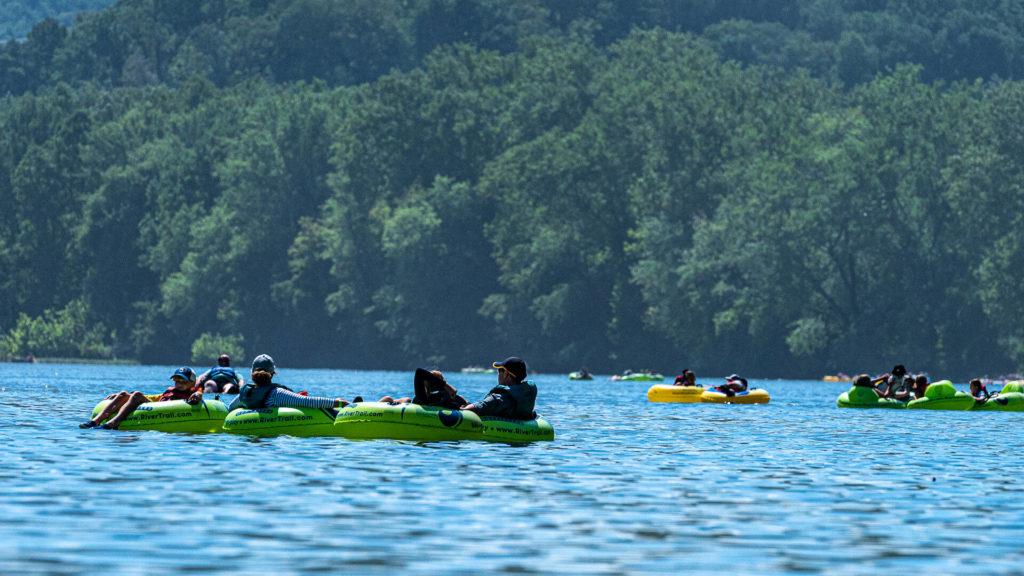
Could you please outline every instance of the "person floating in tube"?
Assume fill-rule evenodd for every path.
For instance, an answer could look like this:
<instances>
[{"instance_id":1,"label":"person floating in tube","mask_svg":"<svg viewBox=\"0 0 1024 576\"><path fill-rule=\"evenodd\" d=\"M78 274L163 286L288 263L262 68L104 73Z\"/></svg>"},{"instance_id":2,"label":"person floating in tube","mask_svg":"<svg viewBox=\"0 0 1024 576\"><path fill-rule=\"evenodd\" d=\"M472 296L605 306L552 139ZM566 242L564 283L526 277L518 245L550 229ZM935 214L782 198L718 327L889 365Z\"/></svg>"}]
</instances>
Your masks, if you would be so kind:
<instances>
[{"instance_id":1,"label":"person floating in tube","mask_svg":"<svg viewBox=\"0 0 1024 576\"><path fill-rule=\"evenodd\" d=\"M237 408L258 409L274 407L335 408L346 406L350 403L342 398L315 397L297 393L284 386L274 383L272 379L276 373L276 367L274 361L269 355L261 354L254 359L251 370L251 384L244 385L237 396L231 402L228 407L229 412Z\"/></svg>"},{"instance_id":2,"label":"person floating in tube","mask_svg":"<svg viewBox=\"0 0 1024 576\"><path fill-rule=\"evenodd\" d=\"M993 395L988 392L985 385L981 379L977 378L970 380L969 385L970 393L977 405L984 405Z\"/></svg>"},{"instance_id":3,"label":"person floating in tube","mask_svg":"<svg viewBox=\"0 0 1024 576\"><path fill-rule=\"evenodd\" d=\"M177 400L184 400L190 404L197 404L203 400L203 389L196 385L196 372L190 367L184 366L177 369L171 377L174 383L162 393L147 395L139 391L130 392L124 391L109 395L105 399L110 401L104 409L95 417L79 425L80 428L92 428L99 426L105 429L117 430L119 426L133 411L144 403Z\"/></svg>"},{"instance_id":4,"label":"person floating in tube","mask_svg":"<svg viewBox=\"0 0 1024 576\"><path fill-rule=\"evenodd\" d=\"M414 375L414 386L415 396L411 398L407 397L396 399L390 396L385 396L379 401L393 404L412 403L424 406L431 406L452 409L459 409L469 402L463 397L457 394L457 389L447 382L442 372L435 370L428 370L421 368L417 368Z\"/></svg>"},{"instance_id":5,"label":"person floating in tube","mask_svg":"<svg viewBox=\"0 0 1024 576\"><path fill-rule=\"evenodd\" d=\"M928 378L925 374L921 373L916 375L914 379L914 388L913 392L915 399L919 399L925 397L926 390L930 385Z\"/></svg>"},{"instance_id":6,"label":"person floating in tube","mask_svg":"<svg viewBox=\"0 0 1024 576\"><path fill-rule=\"evenodd\" d=\"M231 366L230 361L230 356L227 354L221 354L217 361L218 365L212 368L198 377L197 384L203 387L205 393L214 393L237 394L240 388L245 385L244 379L239 376Z\"/></svg>"},{"instance_id":7,"label":"person floating in tube","mask_svg":"<svg viewBox=\"0 0 1024 576\"><path fill-rule=\"evenodd\" d=\"M480 401L462 406L461 409L474 412L481 416L497 416L521 420L533 420L536 416L534 410L537 392L535 384L528 380L527 368L525 362L517 357L510 357L501 362L495 362L492 366L498 370L498 385L491 389L485 397Z\"/></svg>"},{"instance_id":8,"label":"person floating in tube","mask_svg":"<svg viewBox=\"0 0 1024 576\"><path fill-rule=\"evenodd\" d=\"M726 377L726 383L715 388L717 390L731 397L739 393L748 391L748 383L746 379L737 374L733 374Z\"/></svg>"},{"instance_id":9,"label":"person floating in tube","mask_svg":"<svg viewBox=\"0 0 1024 576\"><path fill-rule=\"evenodd\" d=\"M676 377L673 383L674 386L696 386L696 378L694 372L687 368L682 371L681 374Z\"/></svg>"},{"instance_id":10,"label":"person floating in tube","mask_svg":"<svg viewBox=\"0 0 1024 576\"><path fill-rule=\"evenodd\" d=\"M907 369L902 365L895 365L889 375L881 377L883 386L878 389L880 398L891 398L905 402L910 399L911 393L911 387L915 382L912 378L907 378Z\"/></svg>"}]
</instances>

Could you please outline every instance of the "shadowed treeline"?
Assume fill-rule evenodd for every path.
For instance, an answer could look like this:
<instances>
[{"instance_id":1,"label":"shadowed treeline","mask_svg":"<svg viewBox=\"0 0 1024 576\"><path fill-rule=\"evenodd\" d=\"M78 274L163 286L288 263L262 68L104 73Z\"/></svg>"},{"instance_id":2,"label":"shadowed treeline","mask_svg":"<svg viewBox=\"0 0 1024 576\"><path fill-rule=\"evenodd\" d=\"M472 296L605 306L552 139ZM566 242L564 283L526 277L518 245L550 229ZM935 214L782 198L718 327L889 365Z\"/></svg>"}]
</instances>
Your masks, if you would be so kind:
<instances>
[{"instance_id":1,"label":"shadowed treeline","mask_svg":"<svg viewBox=\"0 0 1024 576\"><path fill-rule=\"evenodd\" d=\"M640 368L805 376L836 370L883 370L894 362L951 375L1011 370L1022 364L1019 223L1024 199L1022 115L1020 24L998 4L850 2L522 2L425 0L413 2L207 0L193 2L122 1L67 30L51 20L0 52L0 197L0 355L117 357L169 362L217 350L271 351L293 364L357 367L459 366L519 354L541 370Z\"/></svg>"}]
</instances>

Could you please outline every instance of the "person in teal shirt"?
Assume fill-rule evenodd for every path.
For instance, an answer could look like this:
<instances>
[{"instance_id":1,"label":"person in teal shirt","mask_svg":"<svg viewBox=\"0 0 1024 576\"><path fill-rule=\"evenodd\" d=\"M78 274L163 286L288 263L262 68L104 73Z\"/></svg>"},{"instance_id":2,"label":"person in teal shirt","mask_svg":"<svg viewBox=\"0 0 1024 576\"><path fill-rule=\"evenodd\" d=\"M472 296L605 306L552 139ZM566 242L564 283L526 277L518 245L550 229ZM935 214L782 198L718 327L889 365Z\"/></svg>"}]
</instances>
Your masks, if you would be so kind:
<instances>
[{"instance_id":1,"label":"person in teal shirt","mask_svg":"<svg viewBox=\"0 0 1024 576\"><path fill-rule=\"evenodd\" d=\"M231 366L229 354L222 354L218 359L218 365L212 368L198 377L197 383L202 386L205 393L214 393L237 394L241 387L245 385L244 379L237 374Z\"/></svg>"},{"instance_id":2,"label":"person in teal shirt","mask_svg":"<svg viewBox=\"0 0 1024 576\"><path fill-rule=\"evenodd\" d=\"M498 385L491 389L485 397L480 401L462 406L461 409L474 412L481 416L497 416L521 420L530 420L536 417L534 410L537 392L535 384L527 379L528 374L525 362L517 357L510 357L501 362L495 362L492 366L498 370Z\"/></svg>"}]
</instances>

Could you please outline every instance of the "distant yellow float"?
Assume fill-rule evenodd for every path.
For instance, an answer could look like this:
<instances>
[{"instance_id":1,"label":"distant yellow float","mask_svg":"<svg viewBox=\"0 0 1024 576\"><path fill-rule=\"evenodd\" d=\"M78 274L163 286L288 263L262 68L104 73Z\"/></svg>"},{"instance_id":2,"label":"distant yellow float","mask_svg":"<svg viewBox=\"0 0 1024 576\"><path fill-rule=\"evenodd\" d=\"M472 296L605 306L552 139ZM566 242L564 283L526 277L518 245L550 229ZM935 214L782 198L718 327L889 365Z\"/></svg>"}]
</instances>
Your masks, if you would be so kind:
<instances>
[{"instance_id":1,"label":"distant yellow float","mask_svg":"<svg viewBox=\"0 0 1024 576\"><path fill-rule=\"evenodd\" d=\"M766 390L760 389L751 389L747 391L735 393L731 396L713 389L709 389L704 391L701 397L701 402L705 403L728 404L762 404L770 402L770 395Z\"/></svg>"},{"instance_id":2,"label":"distant yellow float","mask_svg":"<svg viewBox=\"0 0 1024 576\"><path fill-rule=\"evenodd\" d=\"M748 391L737 393L731 396L713 389L707 389L697 386L654 385L649 388L647 395L649 402L670 403L706 403L729 404L761 404L770 402L770 394L764 389L752 389Z\"/></svg>"},{"instance_id":3,"label":"distant yellow float","mask_svg":"<svg viewBox=\"0 0 1024 576\"><path fill-rule=\"evenodd\" d=\"M698 403L702 402L701 397L705 390L702 386L679 386L658 384L651 386L648 390L647 395L649 402L676 403Z\"/></svg>"}]
</instances>

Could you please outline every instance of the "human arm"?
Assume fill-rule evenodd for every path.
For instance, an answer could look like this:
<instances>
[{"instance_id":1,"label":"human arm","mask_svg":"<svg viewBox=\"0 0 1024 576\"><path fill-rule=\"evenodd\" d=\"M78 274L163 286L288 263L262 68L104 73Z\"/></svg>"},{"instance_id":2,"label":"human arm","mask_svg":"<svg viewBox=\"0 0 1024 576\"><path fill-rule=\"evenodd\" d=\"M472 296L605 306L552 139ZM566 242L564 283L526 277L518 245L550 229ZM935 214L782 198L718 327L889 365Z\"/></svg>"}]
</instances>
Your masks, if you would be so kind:
<instances>
[{"instance_id":1,"label":"human arm","mask_svg":"<svg viewBox=\"0 0 1024 576\"><path fill-rule=\"evenodd\" d=\"M481 416L501 414L514 408L514 399L505 394L490 393L480 401L462 406L461 409L473 412Z\"/></svg>"},{"instance_id":2,"label":"human arm","mask_svg":"<svg viewBox=\"0 0 1024 576\"><path fill-rule=\"evenodd\" d=\"M241 407L241 402L240 400L241 396L239 395L234 398L229 404L226 411L230 412L235 409Z\"/></svg>"},{"instance_id":3,"label":"human arm","mask_svg":"<svg viewBox=\"0 0 1024 576\"><path fill-rule=\"evenodd\" d=\"M324 397L306 396L281 388L275 388L268 396L266 402L266 406L276 406L280 407L284 406L314 408L326 408L343 407L349 403L341 398L330 398Z\"/></svg>"},{"instance_id":4,"label":"human arm","mask_svg":"<svg viewBox=\"0 0 1024 576\"><path fill-rule=\"evenodd\" d=\"M202 402L203 398L203 392L202 388L197 388L189 397L186 402L191 405L196 405Z\"/></svg>"}]
</instances>

